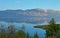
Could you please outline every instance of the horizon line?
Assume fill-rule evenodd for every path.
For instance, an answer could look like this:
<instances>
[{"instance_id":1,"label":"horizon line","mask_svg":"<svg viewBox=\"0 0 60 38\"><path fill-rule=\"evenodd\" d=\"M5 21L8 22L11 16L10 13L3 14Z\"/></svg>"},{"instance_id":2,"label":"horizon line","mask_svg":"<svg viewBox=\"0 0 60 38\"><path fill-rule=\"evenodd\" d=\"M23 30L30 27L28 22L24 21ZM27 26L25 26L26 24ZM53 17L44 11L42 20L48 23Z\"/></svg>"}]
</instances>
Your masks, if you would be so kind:
<instances>
[{"instance_id":1,"label":"horizon line","mask_svg":"<svg viewBox=\"0 0 60 38\"><path fill-rule=\"evenodd\" d=\"M49 10L60 11L60 10L56 9L49 9L37 8L32 8L22 9L18 8L20 9L3 9L1 10L0 8L0 11L12 10L29 10L33 9L42 10Z\"/></svg>"}]
</instances>

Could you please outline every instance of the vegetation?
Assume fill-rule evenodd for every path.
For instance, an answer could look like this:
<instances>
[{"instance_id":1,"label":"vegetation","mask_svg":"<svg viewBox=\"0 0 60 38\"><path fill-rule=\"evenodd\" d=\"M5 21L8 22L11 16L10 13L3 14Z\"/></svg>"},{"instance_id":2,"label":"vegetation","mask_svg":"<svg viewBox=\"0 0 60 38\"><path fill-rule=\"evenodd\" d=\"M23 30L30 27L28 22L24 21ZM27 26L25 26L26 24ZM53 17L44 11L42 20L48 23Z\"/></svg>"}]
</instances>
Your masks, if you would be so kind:
<instances>
[{"instance_id":1,"label":"vegetation","mask_svg":"<svg viewBox=\"0 0 60 38\"><path fill-rule=\"evenodd\" d=\"M31 38L28 32L27 31L27 35L26 38L30 38L29 37Z\"/></svg>"},{"instance_id":2,"label":"vegetation","mask_svg":"<svg viewBox=\"0 0 60 38\"><path fill-rule=\"evenodd\" d=\"M34 38L39 38L37 33L35 33L34 36Z\"/></svg>"},{"instance_id":3,"label":"vegetation","mask_svg":"<svg viewBox=\"0 0 60 38\"><path fill-rule=\"evenodd\" d=\"M36 28L42 28L46 30L46 38L60 38L60 24L56 24L55 20L52 18L49 23L48 25L38 26L33 26Z\"/></svg>"},{"instance_id":4,"label":"vegetation","mask_svg":"<svg viewBox=\"0 0 60 38\"><path fill-rule=\"evenodd\" d=\"M21 30L16 30L15 26L11 24L11 25L6 28L5 29L4 25L1 24L0 31L0 38L39 38L38 34L37 33L37 32L33 34L35 35L31 36L30 36L28 32L26 34L25 29L25 25L21 25L23 26L19 29ZM43 27L46 31L46 38L60 38L60 24L56 24L55 20L52 18L49 23L48 25L39 27L37 28L42 28Z\"/></svg>"},{"instance_id":5,"label":"vegetation","mask_svg":"<svg viewBox=\"0 0 60 38\"><path fill-rule=\"evenodd\" d=\"M17 31L15 27L13 26L15 25L11 25L7 27L9 28L4 28L4 25L1 24L0 31L0 38L26 38L26 33L22 30L21 29Z\"/></svg>"},{"instance_id":6,"label":"vegetation","mask_svg":"<svg viewBox=\"0 0 60 38\"><path fill-rule=\"evenodd\" d=\"M56 38L60 38L60 32L59 30L56 34Z\"/></svg>"},{"instance_id":7,"label":"vegetation","mask_svg":"<svg viewBox=\"0 0 60 38\"><path fill-rule=\"evenodd\" d=\"M59 26L58 26L53 18L52 18L49 23L49 24L46 28L46 38L50 37L55 38L56 34L59 30Z\"/></svg>"},{"instance_id":8,"label":"vegetation","mask_svg":"<svg viewBox=\"0 0 60 38\"><path fill-rule=\"evenodd\" d=\"M11 24L10 26L6 27L5 26L1 24L0 31L0 38L38 38L37 32L36 34L33 35L35 36L30 36L28 32L26 34L25 30L25 26L23 24L21 28L20 26L20 30L16 30L15 26Z\"/></svg>"}]
</instances>

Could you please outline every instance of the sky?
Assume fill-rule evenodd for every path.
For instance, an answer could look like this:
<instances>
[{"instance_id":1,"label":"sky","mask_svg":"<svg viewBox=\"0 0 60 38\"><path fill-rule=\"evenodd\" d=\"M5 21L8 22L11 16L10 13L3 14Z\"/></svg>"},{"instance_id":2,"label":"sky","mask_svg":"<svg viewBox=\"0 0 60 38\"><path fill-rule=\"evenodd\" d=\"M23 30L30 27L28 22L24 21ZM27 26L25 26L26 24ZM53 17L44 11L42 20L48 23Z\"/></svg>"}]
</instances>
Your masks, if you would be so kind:
<instances>
[{"instance_id":1,"label":"sky","mask_svg":"<svg viewBox=\"0 0 60 38\"><path fill-rule=\"evenodd\" d=\"M60 10L60 0L0 0L0 10L4 10L11 9L15 10L18 9L25 9L23 10L28 9L32 9L36 8L45 9L49 9Z\"/></svg>"}]
</instances>

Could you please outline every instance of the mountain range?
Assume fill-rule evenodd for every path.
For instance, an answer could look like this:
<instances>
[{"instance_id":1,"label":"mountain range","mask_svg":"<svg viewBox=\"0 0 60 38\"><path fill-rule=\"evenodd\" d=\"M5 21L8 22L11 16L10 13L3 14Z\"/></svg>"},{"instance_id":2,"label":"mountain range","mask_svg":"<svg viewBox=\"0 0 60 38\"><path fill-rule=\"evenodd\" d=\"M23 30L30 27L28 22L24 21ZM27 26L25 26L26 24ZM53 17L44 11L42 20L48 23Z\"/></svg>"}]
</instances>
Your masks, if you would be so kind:
<instances>
[{"instance_id":1,"label":"mountain range","mask_svg":"<svg viewBox=\"0 0 60 38\"><path fill-rule=\"evenodd\" d=\"M6 10L0 11L0 21L10 22L14 22L27 23L31 23L38 24L50 22L48 21L52 18L53 18L57 21L55 22L60 22L60 11L49 9L46 10L42 9L30 9L24 10L18 9L20 10Z\"/></svg>"}]
</instances>

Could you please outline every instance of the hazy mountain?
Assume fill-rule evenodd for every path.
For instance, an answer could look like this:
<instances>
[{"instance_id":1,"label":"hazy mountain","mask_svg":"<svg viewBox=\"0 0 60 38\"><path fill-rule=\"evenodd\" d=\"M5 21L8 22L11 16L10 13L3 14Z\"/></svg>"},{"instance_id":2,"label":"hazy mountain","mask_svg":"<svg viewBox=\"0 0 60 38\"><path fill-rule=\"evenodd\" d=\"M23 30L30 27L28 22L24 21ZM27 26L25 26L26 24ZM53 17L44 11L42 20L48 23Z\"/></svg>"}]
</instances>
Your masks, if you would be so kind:
<instances>
[{"instance_id":1,"label":"hazy mountain","mask_svg":"<svg viewBox=\"0 0 60 38\"><path fill-rule=\"evenodd\" d=\"M19 22L32 23L41 23L48 22L51 18L55 18L56 22L60 22L60 11L53 10L49 9L48 10L38 9L31 9L23 10L19 9L21 10L8 10L0 11L0 21L12 22L10 21L15 22Z\"/></svg>"}]
</instances>

